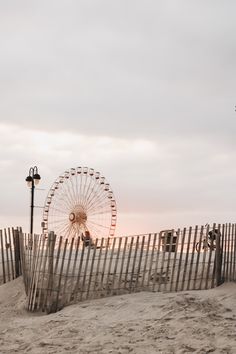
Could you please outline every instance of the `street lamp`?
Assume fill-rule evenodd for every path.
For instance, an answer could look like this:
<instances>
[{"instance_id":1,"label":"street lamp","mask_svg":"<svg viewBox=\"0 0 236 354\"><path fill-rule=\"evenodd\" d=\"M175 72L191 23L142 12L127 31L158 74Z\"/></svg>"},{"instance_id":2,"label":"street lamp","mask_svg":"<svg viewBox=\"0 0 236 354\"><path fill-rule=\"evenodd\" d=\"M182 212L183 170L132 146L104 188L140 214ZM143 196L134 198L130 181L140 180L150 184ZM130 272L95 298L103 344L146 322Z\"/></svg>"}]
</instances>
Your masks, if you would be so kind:
<instances>
[{"instance_id":1,"label":"street lamp","mask_svg":"<svg viewBox=\"0 0 236 354\"><path fill-rule=\"evenodd\" d=\"M31 188L31 204L30 225L30 231L31 237L33 234L33 219L34 201L34 194L35 184L36 186L39 182L41 178L39 174L38 175L38 170L37 166L36 166L29 168L29 174L26 178L27 185Z\"/></svg>"}]
</instances>

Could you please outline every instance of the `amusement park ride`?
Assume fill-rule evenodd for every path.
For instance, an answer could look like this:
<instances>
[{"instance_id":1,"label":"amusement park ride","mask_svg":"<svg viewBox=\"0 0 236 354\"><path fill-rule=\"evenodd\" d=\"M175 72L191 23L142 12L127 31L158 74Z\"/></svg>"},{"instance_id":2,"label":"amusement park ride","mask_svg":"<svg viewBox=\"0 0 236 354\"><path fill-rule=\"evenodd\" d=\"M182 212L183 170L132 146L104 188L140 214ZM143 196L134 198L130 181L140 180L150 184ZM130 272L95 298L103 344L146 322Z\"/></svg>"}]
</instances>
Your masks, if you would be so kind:
<instances>
[{"instance_id":1,"label":"amusement park ride","mask_svg":"<svg viewBox=\"0 0 236 354\"><path fill-rule=\"evenodd\" d=\"M85 244L91 242L92 239L105 237L105 238L114 236L116 226L117 214L116 201L112 189L103 176L92 168L84 167L77 167L66 171L55 180L47 195L43 211L43 233L46 234L52 230L58 236L69 239L79 235L84 240Z\"/></svg>"}]
</instances>

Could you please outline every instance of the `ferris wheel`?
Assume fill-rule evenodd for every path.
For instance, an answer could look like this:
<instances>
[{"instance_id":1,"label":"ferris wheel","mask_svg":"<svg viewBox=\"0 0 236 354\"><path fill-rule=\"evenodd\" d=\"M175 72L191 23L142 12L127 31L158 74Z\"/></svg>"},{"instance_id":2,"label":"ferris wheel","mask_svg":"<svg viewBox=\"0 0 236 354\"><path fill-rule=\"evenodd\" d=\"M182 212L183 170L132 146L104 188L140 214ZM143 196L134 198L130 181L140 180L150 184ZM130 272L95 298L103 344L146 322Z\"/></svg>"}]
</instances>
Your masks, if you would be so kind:
<instances>
[{"instance_id":1,"label":"ferris wheel","mask_svg":"<svg viewBox=\"0 0 236 354\"><path fill-rule=\"evenodd\" d=\"M105 177L101 176L99 172L95 172L93 168L83 167L76 167L64 172L53 184L48 193L45 203L43 213L43 234L53 230L55 234L64 238L71 238L77 236L83 237L87 235L93 239L95 238L110 237L114 236L117 216L116 202L112 191L109 184L106 182Z\"/></svg>"}]
</instances>

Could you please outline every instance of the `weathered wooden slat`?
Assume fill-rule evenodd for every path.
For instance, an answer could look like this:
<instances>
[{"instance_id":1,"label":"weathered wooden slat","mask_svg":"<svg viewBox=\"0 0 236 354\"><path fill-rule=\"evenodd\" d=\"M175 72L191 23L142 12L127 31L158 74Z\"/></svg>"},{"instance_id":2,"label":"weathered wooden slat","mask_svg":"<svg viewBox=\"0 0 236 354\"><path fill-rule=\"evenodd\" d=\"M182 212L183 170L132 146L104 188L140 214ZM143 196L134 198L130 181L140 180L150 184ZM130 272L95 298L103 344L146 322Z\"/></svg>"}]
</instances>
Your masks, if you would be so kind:
<instances>
[{"instance_id":1,"label":"weathered wooden slat","mask_svg":"<svg viewBox=\"0 0 236 354\"><path fill-rule=\"evenodd\" d=\"M87 271L89 263L91 250L91 244L90 244L86 247L87 253L87 255L85 265L83 276L83 278L80 291L80 301L82 301L84 296L84 299L86 299L86 289L87 283L86 285L87 275Z\"/></svg>"},{"instance_id":2,"label":"weathered wooden slat","mask_svg":"<svg viewBox=\"0 0 236 354\"><path fill-rule=\"evenodd\" d=\"M199 246L199 252L197 252L197 257L196 261L194 277L193 286L193 290L197 289L196 288L196 283L198 278L199 264L200 257L202 245L203 244L203 240L204 226L201 226L200 231L200 235L197 242L199 244L198 248Z\"/></svg>"},{"instance_id":3,"label":"weathered wooden slat","mask_svg":"<svg viewBox=\"0 0 236 354\"><path fill-rule=\"evenodd\" d=\"M50 232L48 236L49 237L48 244L49 250L48 255L48 259L47 274L48 278L46 291L46 295L44 300L43 309L47 311L47 313L51 313L53 309L53 277L54 273L53 269L54 257L55 246L56 240L56 236L54 232Z\"/></svg>"},{"instance_id":4,"label":"weathered wooden slat","mask_svg":"<svg viewBox=\"0 0 236 354\"><path fill-rule=\"evenodd\" d=\"M206 230L206 231L204 239L204 245L203 258L201 264L201 274L200 281L199 290L205 289L205 286L204 288L203 283L206 284L203 282L204 278L204 274L206 262L208 251L208 237L209 229L209 225L207 225Z\"/></svg>"},{"instance_id":5,"label":"weathered wooden slat","mask_svg":"<svg viewBox=\"0 0 236 354\"><path fill-rule=\"evenodd\" d=\"M64 266L65 262L66 250L67 252L68 239L65 239L64 242L63 254L62 255L60 269L59 273L57 289L57 293L55 301L51 306L51 312L55 312L62 308L63 304L62 300L64 299L60 299L61 291L62 282L63 274ZM61 300L61 304L60 301L60 300Z\"/></svg>"},{"instance_id":6,"label":"weathered wooden slat","mask_svg":"<svg viewBox=\"0 0 236 354\"><path fill-rule=\"evenodd\" d=\"M222 280L222 247L220 237L221 237L219 233L217 233L216 238L216 242L215 259L215 270L216 286L218 286L221 284ZM218 228L219 230L219 225Z\"/></svg>"},{"instance_id":7,"label":"weathered wooden slat","mask_svg":"<svg viewBox=\"0 0 236 354\"><path fill-rule=\"evenodd\" d=\"M6 258L6 262L7 278L9 282L11 279L10 267L9 260L9 244L7 238L7 231L8 230L4 229L5 242Z\"/></svg>"},{"instance_id":8,"label":"weathered wooden slat","mask_svg":"<svg viewBox=\"0 0 236 354\"><path fill-rule=\"evenodd\" d=\"M174 239L176 242L176 239L174 235L174 229L169 232L169 237L168 235L166 249L168 256L167 255L166 273L166 280L164 284L164 291L167 291L167 285L168 285L170 289L170 279L169 275L170 269L173 267L170 267L171 261L171 257L173 253L173 250L176 246L174 242Z\"/></svg>"},{"instance_id":9,"label":"weathered wooden slat","mask_svg":"<svg viewBox=\"0 0 236 354\"><path fill-rule=\"evenodd\" d=\"M105 253L104 257L102 270L101 275L100 293L101 294L103 290L106 290L104 289L103 288L104 278L105 276L106 264L108 252L109 248L110 240L109 237L106 243L105 249Z\"/></svg>"},{"instance_id":10,"label":"weathered wooden slat","mask_svg":"<svg viewBox=\"0 0 236 354\"><path fill-rule=\"evenodd\" d=\"M118 282L118 290L122 289L121 288L121 284L123 273L124 264L126 252L128 240L128 237L124 237L121 239L124 239L124 243L123 250L122 259L120 269L120 274ZM126 284L123 284L123 288L125 285Z\"/></svg>"},{"instance_id":11,"label":"weathered wooden slat","mask_svg":"<svg viewBox=\"0 0 236 354\"><path fill-rule=\"evenodd\" d=\"M80 257L80 261L77 276L77 278L74 289L71 296L71 301L72 299L74 303L75 302L79 299L80 292L79 294L79 288L81 291L81 284L82 268L83 262L85 251L85 246L84 241L83 243L81 239L82 247L82 249Z\"/></svg>"},{"instance_id":12,"label":"weathered wooden slat","mask_svg":"<svg viewBox=\"0 0 236 354\"><path fill-rule=\"evenodd\" d=\"M189 273L187 287L186 291L187 290L193 289L191 287L192 274L193 270L194 260L196 252L196 243L198 228L198 226L195 226L193 241L193 242L190 241L192 245L191 250L192 251L191 254L189 270Z\"/></svg>"},{"instance_id":13,"label":"weathered wooden slat","mask_svg":"<svg viewBox=\"0 0 236 354\"><path fill-rule=\"evenodd\" d=\"M90 290L91 282L93 276L93 272L95 259L96 251L97 249L98 239L96 239L94 244L93 247L93 251L91 263L90 268L90 272L89 276L87 289L86 298L89 298L89 294Z\"/></svg>"},{"instance_id":14,"label":"weathered wooden slat","mask_svg":"<svg viewBox=\"0 0 236 354\"><path fill-rule=\"evenodd\" d=\"M21 231L19 231L19 237L20 253L21 263L21 267L23 278L24 285L26 294L29 300L29 295L28 278L27 280L28 276L26 266L26 261L25 244L25 239L26 235ZM32 275L31 276L32 278ZM27 302L28 304L28 301Z\"/></svg>"},{"instance_id":15,"label":"weathered wooden slat","mask_svg":"<svg viewBox=\"0 0 236 354\"><path fill-rule=\"evenodd\" d=\"M135 275L135 270L137 254L139 245L139 237L138 235L135 239L135 249L134 253L133 262L131 268L131 272L129 280L130 280L129 288L129 292L132 292L134 290L133 287L133 278Z\"/></svg>"},{"instance_id":16,"label":"weathered wooden slat","mask_svg":"<svg viewBox=\"0 0 236 354\"><path fill-rule=\"evenodd\" d=\"M109 255L109 260L107 272L107 279L105 287L105 293L110 295L111 289L110 285L112 284L112 280L110 279L111 273L111 269L113 268L111 268L113 260L114 250L115 248L116 238L112 238L110 239L112 243L111 252L110 257Z\"/></svg>"},{"instance_id":17,"label":"weathered wooden slat","mask_svg":"<svg viewBox=\"0 0 236 354\"><path fill-rule=\"evenodd\" d=\"M116 293L118 285L116 281L118 264L120 259L120 252L122 241L122 237L119 237L118 246L118 248L116 256L115 264L114 268L113 277L111 288L113 292L113 293L117 294Z\"/></svg>"},{"instance_id":18,"label":"weathered wooden slat","mask_svg":"<svg viewBox=\"0 0 236 354\"><path fill-rule=\"evenodd\" d=\"M11 230L12 229L8 228L8 239L9 249L10 265L11 280L14 279L15 279L15 272L13 256L13 249L12 251L13 245L13 235L11 234Z\"/></svg>"},{"instance_id":19,"label":"weathered wooden slat","mask_svg":"<svg viewBox=\"0 0 236 354\"><path fill-rule=\"evenodd\" d=\"M131 259L132 250L133 246L134 237L132 235L131 240L131 241L129 245L129 250L127 262L126 267L125 276L124 283L124 287L126 290L127 286L127 279L129 272L129 267Z\"/></svg>"},{"instance_id":20,"label":"weathered wooden slat","mask_svg":"<svg viewBox=\"0 0 236 354\"><path fill-rule=\"evenodd\" d=\"M181 238L181 232L179 228L176 233L176 244L174 256L173 260L172 271L170 282L170 291L175 291L174 283L175 285L176 283L176 277L175 270L177 269L176 264L177 266L177 260L179 245Z\"/></svg>"},{"instance_id":21,"label":"weathered wooden slat","mask_svg":"<svg viewBox=\"0 0 236 354\"><path fill-rule=\"evenodd\" d=\"M153 271L154 273L153 265L154 253L156 249L156 245L157 233L154 234L154 235L152 247L150 259L148 273L147 280L147 284L146 285L148 289L150 282ZM142 288L144 288L145 282L144 284L145 275L144 273L142 280L141 287Z\"/></svg>"},{"instance_id":22,"label":"weathered wooden slat","mask_svg":"<svg viewBox=\"0 0 236 354\"><path fill-rule=\"evenodd\" d=\"M69 248L69 252L68 259L66 259L66 272L64 277L65 279L61 296L62 298L61 302L66 304L68 292L72 291L70 287L70 291L67 287L68 280L69 276L70 265L72 260L72 253L74 245L74 237L73 237L70 242Z\"/></svg>"},{"instance_id":23,"label":"weathered wooden slat","mask_svg":"<svg viewBox=\"0 0 236 354\"><path fill-rule=\"evenodd\" d=\"M229 277L230 260L230 237L231 225L229 222L227 229L227 249L226 266L226 278L228 282L230 280Z\"/></svg>"},{"instance_id":24,"label":"weathered wooden slat","mask_svg":"<svg viewBox=\"0 0 236 354\"><path fill-rule=\"evenodd\" d=\"M232 281L233 279L233 242L234 228L234 224L231 225L230 240L230 263L229 270L230 276L229 280Z\"/></svg>"},{"instance_id":25,"label":"weathered wooden slat","mask_svg":"<svg viewBox=\"0 0 236 354\"><path fill-rule=\"evenodd\" d=\"M235 281L236 279L236 224L234 224L233 240L233 256L234 254L233 259L233 275L232 280Z\"/></svg>"},{"instance_id":26,"label":"weathered wooden slat","mask_svg":"<svg viewBox=\"0 0 236 354\"><path fill-rule=\"evenodd\" d=\"M142 279L140 284L139 280L140 274L142 261L144 249L145 241L145 235L143 235L142 238L141 247L139 257L137 272L136 276L135 287L136 291L144 289L143 288L143 284L146 272L147 262L147 254L146 254L144 266L143 271L142 269L143 273ZM150 252L149 251L150 244L151 234L149 234L148 239L147 249L146 252Z\"/></svg>"},{"instance_id":27,"label":"weathered wooden slat","mask_svg":"<svg viewBox=\"0 0 236 354\"><path fill-rule=\"evenodd\" d=\"M35 309L35 305L39 307L38 303L36 303L36 299L39 300L38 295L39 288L38 287L38 283L40 279L40 272L43 256L45 240L45 237L41 237L39 240L39 247L37 253L35 264L35 268L31 277L30 284L28 284L29 293L28 300L28 308L29 310L33 310ZM28 262L28 251L26 257L26 262ZM27 237L27 235L26 234L25 237L25 241Z\"/></svg>"},{"instance_id":28,"label":"weathered wooden slat","mask_svg":"<svg viewBox=\"0 0 236 354\"><path fill-rule=\"evenodd\" d=\"M158 236L158 243L157 247L155 263L154 267L154 271L152 275L152 279L153 283L152 287L152 291L155 291L156 289L157 278L157 274L159 259L160 252L161 240L161 233L159 233ZM159 282L159 279L158 280Z\"/></svg>"},{"instance_id":29,"label":"weathered wooden slat","mask_svg":"<svg viewBox=\"0 0 236 354\"><path fill-rule=\"evenodd\" d=\"M208 249L209 256L208 258L206 274L205 287L205 289L208 289L208 284L210 280L209 277L210 269L213 264L211 260L213 260L212 259L213 250L215 255L215 248L214 250L215 242L213 239L209 240L208 238L208 243L210 244L210 249ZM216 224L214 223L212 228L213 232L216 230ZM212 273L212 277L213 279L213 275ZM208 237L208 233L207 236Z\"/></svg>"},{"instance_id":30,"label":"weathered wooden slat","mask_svg":"<svg viewBox=\"0 0 236 354\"><path fill-rule=\"evenodd\" d=\"M4 249L3 234L1 229L0 231L0 237L1 249L2 263L3 279L3 283L6 283L6 277L5 262Z\"/></svg>"},{"instance_id":31,"label":"weathered wooden slat","mask_svg":"<svg viewBox=\"0 0 236 354\"><path fill-rule=\"evenodd\" d=\"M39 283L40 285L39 286L38 305L38 310L41 306L42 310L44 310L44 305L45 299L47 292L47 285L48 277L47 270L48 272L47 265L49 257L50 247L50 240L48 235L47 238L45 241L44 251L42 255L42 267L40 268L41 278ZM31 243L32 246L32 239L30 239ZM31 245L31 249L32 251L32 247Z\"/></svg>"},{"instance_id":32,"label":"weathered wooden slat","mask_svg":"<svg viewBox=\"0 0 236 354\"><path fill-rule=\"evenodd\" d=\"M163 273L165 260L166 259L167 241L167 233L164 233L164 245L162 239L162 252L160 252L161 258L161 263L160 270L158 274L158 288L157 290L158 292L162 290L162 286L165 278L165 282L167 279L166 279L168 275L167 275L165 271L163 275Z\"/></svg>"},{"instance_id":33,"label":"weathered wooden slat","mask_svg":"<svg viewBox=\"0 0 236 354\"><path fill-rule=\"evenodd\" d=\"M99 252L97 261L97 265L95 274L93 290L94 297L96 297L97 293L97 289L99 273L100 266L102 255L103 246L104 242L104 238L101 239L101 240Z\"/></svg>"},{"instance_id":34,"label":"weathered wooden slat","mask_svg":"<svg viewBox=\"0 0 236 354\"><path fill-rule=\"evenodd\" d=\"M76 239L75 253L75 257L74 258L72 271L71 278L71 290L69 294L68 295L68 303L70 303L73 299L74 293L73 295L73 290L75 286L76 282L76 277L75 275L77 262L79 250L80 242L81 238L78 236Z\"/></svg>"},{"instance_id":35,"label":"weathered wooden slat","mask_svg":"<svg viewBox=\"0 0 236 354\"><path fill-rule=\"evenodd\" d=\"M12 228L13 243L14 247L13 246L14 254L14 273L16 278L20 276L21 274L21 261L20 257L21 253L20 249L19 234L19 230Z\"/></svg>"},{"instance_id":36,"label":"weathered wooden slat","mask_svg":"<svg viewBox=\"0 0 236 354\"><path fill-rule=\"evenodd\" d=\"M148 235L147 247L146 249L144 261L143 274L141 282L141 287L142 289L145 283L145 279L147 271L147 265L149 253L151 237L151 234ZM141 265L143 255L144 247L143 243L141 247L140 260L140 267ZM145 240L145 235L143 237ZM139 266L139 270L140 272L140 268Z\"/></svg>"},{"instance_id":37,"label":"weathered wooden slat","mask_svg":"<svg viewBox=\"0 0 236 354\"><path fill-rule=\"evenodd\" d=\"M186 286L185 288L185 281L187 272L187 268L189 261L188 263L189 255L189 250L191 241L192 231L192 227L189 227L187 241L186 247L187 247L185 255L184 265L183 270L182 283L180 289L181 287L181 291L182 291L188 287Z\"/></svg>"},{"instance_id":38,"label":"weathered wooden slat","mask_svg":"<svg viewBox=\"0 0 236 354\"><path fill-rule=\"evenodd\" d=\"M178 266L176 282L175 291L178 291L179 287L179 281L182 265L182 261L184 246L185 242L186 228L183 229L183 234L181 236L181 247L179 259Z\"/></svg>"},{"instance_id":39,"label":"weathered wooden slat","mask_svg":"<svg viewBox=\"0 0 236 354\"><path fill-rule=\"evenodd\" d=\"M226 281L228 280L227 275L227 265L228 251L227 253L228 245L228 224L225 224L224 235L224 280Z\"/></svg>"}]
</instances>

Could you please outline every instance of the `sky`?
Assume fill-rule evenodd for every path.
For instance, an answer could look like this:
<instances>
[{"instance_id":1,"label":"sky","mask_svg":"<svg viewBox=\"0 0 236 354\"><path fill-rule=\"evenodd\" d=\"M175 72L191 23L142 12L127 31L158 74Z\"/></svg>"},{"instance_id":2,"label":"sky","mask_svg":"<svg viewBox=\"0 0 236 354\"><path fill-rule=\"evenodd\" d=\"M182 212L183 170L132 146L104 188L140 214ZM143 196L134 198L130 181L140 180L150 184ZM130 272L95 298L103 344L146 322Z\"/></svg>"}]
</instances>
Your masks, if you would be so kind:
<instances>
[{"instance_id":1,"label":"sky","mask_svg":"<svg viewBox=\"0 0 236 354\"><path fill-rule=\"evenodd\" d=\"M36 196L35 223L35 231L39 229L44 202L48 191L55 180L63 171L76 166L89 166L102 173L111 185L117 201L117 235L157 232L163 229L210 223L235 222L236 196L236 139L236 41L235 0L178 0L122 0L116 1L106 0L42 0L0 1L0 179L1 185L0 228L21 225L26 233L29 229L30 190L26 186L25 179L31 166L37 165L42 178Z\"/></svg>"}]
</instances>

